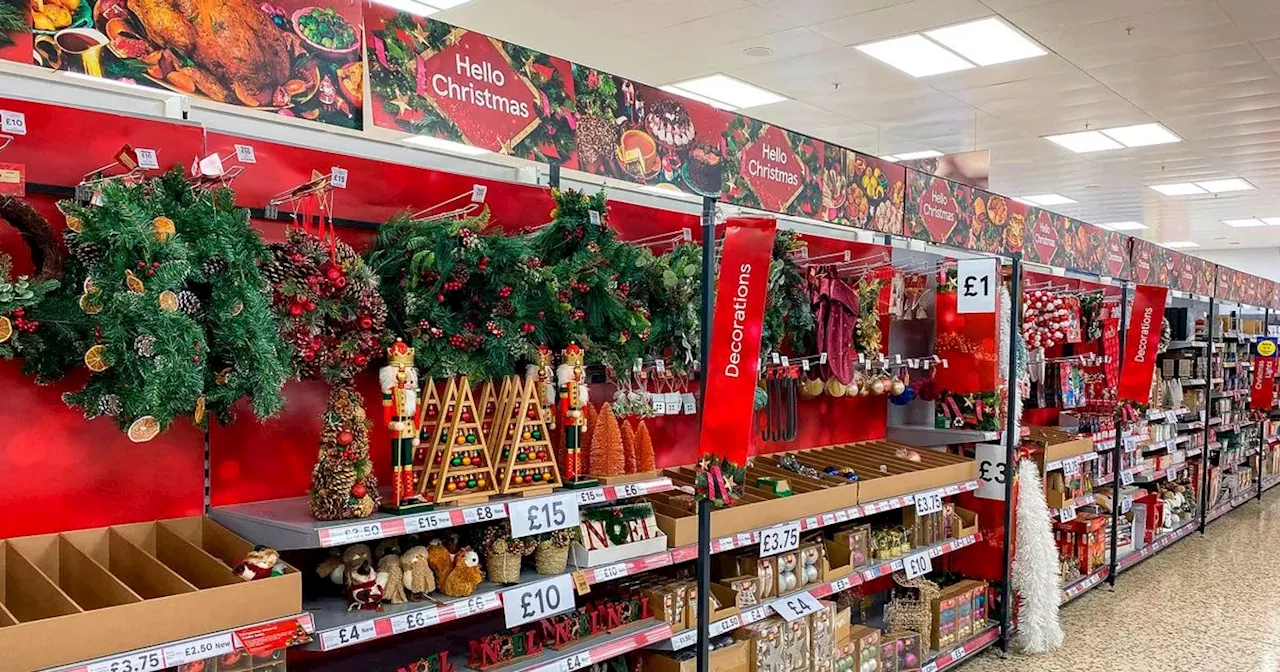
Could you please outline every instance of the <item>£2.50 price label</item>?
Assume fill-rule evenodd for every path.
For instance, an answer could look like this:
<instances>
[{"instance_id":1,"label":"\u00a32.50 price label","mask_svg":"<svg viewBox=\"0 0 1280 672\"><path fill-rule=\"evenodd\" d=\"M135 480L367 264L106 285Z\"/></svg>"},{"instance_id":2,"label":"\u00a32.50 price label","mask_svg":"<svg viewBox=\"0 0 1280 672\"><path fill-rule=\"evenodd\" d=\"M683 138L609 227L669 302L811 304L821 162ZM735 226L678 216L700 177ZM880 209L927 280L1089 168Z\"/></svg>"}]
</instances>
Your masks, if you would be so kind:
<instances>
[{"instance_id":1,"label":"\u00a32.50 price label","mask_svg":"<svg viewBox=\"0 0 1280 672\"><path fill-rule=\"evenodd\" d=\"M771 604L773 610L789 622L801 618L822 608L821 604L808 590L776 600Z\"/></svg>"},{"instance_id":2,"label":"\u00a32.50 price label","mask_svg":"<svg viewBox=\"0 0 1280 672\"><path fill-rule=\"evenodd\" d=\"M234 645L231 634L225 633L196 640L178 643L164 647L163 656L166 666L171 667L209 658L217 657L232 652Z\"/></svg>"},{"instance_id":3,"label":"\u00a32.50 price label","mask_svg":"<svg viewBox=\"0 0 1280 672\"><path fill-rule=\"evenodd\" d=\"M926 551L908 556L904 559L904 570L908 579L914 579L932 572L931 556L927 550Z\"/></svg>"},{"instance_id":4,"label":"\u00a32.50 price label","mask_svg":"<svg viewBox=\"0 0 1280 672\"><path fill-rule=\"evenodd\" d=\"M571 574L563 574L546 580L519 586L503 592L501 596L504 608L505 623L508 628L539 620L552 615L575 608L575 593Z\"/></svg>"},{"instance_id":5,"label":"\u00a32.50 price label","mask_svg":"<svg viewBox=\"0 0 1280 672\"><path fill-rule=\"evenodd\" d=\"M513 539L568 528L576 528L580 522L578 497L576 493L568 493L539 499L513 501L508 504Z\"/></svg>"},{"instance_id":6,"label":"\u00a32.50 price label","mask_svg":"<svg viewBox=\"0 0 1280 672\"><path fill-rule=\"evenodd\" d=\"M763 530L760 534L760 557L766 557L798 549L800 537L800 521L792 521Z\"/></svg>"}]
</instances>

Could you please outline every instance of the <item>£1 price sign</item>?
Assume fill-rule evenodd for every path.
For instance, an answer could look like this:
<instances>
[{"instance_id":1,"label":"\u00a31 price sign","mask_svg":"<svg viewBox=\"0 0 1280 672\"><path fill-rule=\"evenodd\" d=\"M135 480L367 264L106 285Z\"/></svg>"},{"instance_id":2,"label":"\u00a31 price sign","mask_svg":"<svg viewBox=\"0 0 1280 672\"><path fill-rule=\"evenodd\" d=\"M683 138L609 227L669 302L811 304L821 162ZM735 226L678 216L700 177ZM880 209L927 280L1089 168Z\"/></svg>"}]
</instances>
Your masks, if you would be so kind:
<instances>
[{"instance_id":1,"label":"\u00a31 price sign","mask_svg":"<svg viewBox=\"0 0 1280 672\"><path fill-rule=\"evenodd\" d=\"M529 500L509 502L508 507L513 539L579 526L580 521L578 495L573 492L559 495Z\"/></svg>"},{"instance_id":2,"label":"\u00a31 price sign","mask_svg":"<svg viewBox=\"0 0 1280 672\"><path fill-rule=\"evenodd\" d=\"M571 574L564 574L545 580L519 586L503 592L501 596L503 604L506 627L510 628L545 618L552 615L575 608L575 592Z\"/></svg>"},{"instance_id":3,"label":"\u00a31 price sign","mask_svg":"<svg viewBox=\"0 0 1280 672\"><path fill-rule=\"evenodd\" d=\"M995 299L998 286L998 260L990 258L984 259L962 259L957 262L957 306L956 310L957 314L976 313L995 313Z\"/></svg>"}]
</instances>

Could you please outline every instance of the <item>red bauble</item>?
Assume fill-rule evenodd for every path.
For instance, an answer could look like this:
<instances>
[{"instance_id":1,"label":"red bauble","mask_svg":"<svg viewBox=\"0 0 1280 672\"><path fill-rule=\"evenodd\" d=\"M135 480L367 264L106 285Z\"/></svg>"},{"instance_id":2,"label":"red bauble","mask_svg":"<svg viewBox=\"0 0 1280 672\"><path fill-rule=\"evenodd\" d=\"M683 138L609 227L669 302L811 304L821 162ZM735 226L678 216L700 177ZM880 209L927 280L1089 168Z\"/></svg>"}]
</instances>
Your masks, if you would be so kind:
<instances>
[{"instance_id":1,"label":"red bauble","mask_svg":"<svg viewBox=\"0 0 1280 672\"><path fill-rule=\"evenodd\" d=\"M359 328L366 330L371 329L373 325L373 319L369 316L362 316L359 320Z\"/></svg>"},{"instance_id":2,"label":"red bauble","mask_svg":"<svg viewBox=\"0 0 1280 672\"><path fill-rule=\"evenodd\" d=\"M303 351L301 355L303 360L309 362L313 361L315 359L316 355L315 351L309 349Z\"/></svg>"},{"instance_id":3,"label":"red bauble","mask_svg":"<svg viewBox=\"0 0 1280 672\"><path fill-rule=\"evenodd\" d=\"M351 494L355 499L360 499L366 496L367 492L366 486L362 483L357 482L351 489Z\"/></svg>"},{"instance_id":4,"label":"red bauble","mask_svg":"<svg viewBox=\"0 0 1280 672\"><path fill-rule=\"evenodd\" d=\"M347 284L347 279L344 277L340 277L334 280L333 279L333 284L336 288L340 289L344 288Z\"/></svg>"},{"instance_id":5,"label":"red bauble","mask_svg":"<svg viewBox=\"0 0 1280 672\"><path fill-rule=\"evenodd\" d=\"M314 311L316 307L315 301L306 300L305 305L305 309L307 312Z\"/></svg>"},{"instance_id":6,"label":"red bauble","mask_svg":"<svg viewBox=\"0 0 1280 672\"><path fill-rule=\"evenodd\" d=\"M304 308L302 304L295 303L290 305L289 310L289 314L294 317L300 317L304 312Z\"/></svg>"},{"instance_id":7,"label":"red bauble","mask_svg":"<svg viewBox=\"0 0 1280 672\"><path fill-rule=\"evenodd\" d=\"M353 360L355 365L359 367L364 367L368 365L369 360L368 356L362 353L356 354Z\"/></svg>"},{"instance_id":8,"label":"red bauble","mask_svg":"<svg viewBox=\"0 0 1280 672\"><path fill-rule=\"evenodd\" d=\"M325 263L324 273L326 278L331 281L335 281L344 276L342 269L337 265L331 262L326 264Z\"/></svg>"},{"instance_id":9,"label":"red bauble","mask_svg":"<svg viewBox=\"0 0 1280 672\"><path fill-rule=\"evenodd\" d=\"M336 439L338 444L344 447L350 445L354 440L354 436L352 432L344 430L338 434Z\"/></svg>"}]
</instances>

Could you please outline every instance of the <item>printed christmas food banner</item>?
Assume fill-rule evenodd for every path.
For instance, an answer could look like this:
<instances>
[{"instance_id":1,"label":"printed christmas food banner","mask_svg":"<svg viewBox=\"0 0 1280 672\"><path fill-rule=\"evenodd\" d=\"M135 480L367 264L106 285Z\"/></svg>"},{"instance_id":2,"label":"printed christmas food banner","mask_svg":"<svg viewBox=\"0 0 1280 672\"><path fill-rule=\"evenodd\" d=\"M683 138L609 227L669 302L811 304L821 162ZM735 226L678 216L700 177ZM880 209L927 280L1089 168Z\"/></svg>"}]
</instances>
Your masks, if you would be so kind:
<instances>
[{"instance_id":1,"label":"printed christmas food banner","mask_svg":"<svg viewBox=\"0 0 1280 672\"><path fill-rule=\"evenodd\" d=\"M907 236L940 244L993 253L1006 254L1023 249L1028 210L1021 204L998 195L928 174L907 169L904 232Z\"/></svg>"},{"instance_id":2,"label":"printed christmas food banner","mask_svg":"<svg viewBox=\"0 0 1280 672\"><path fill-rule=\"evenodd\" d=\"M1131 252L1132 279L1140 283L1170 287L1170 271L1168 251L1163 247L1142 239L1133 238Z\"/></svg>"},{"instance_id":3,"label":"printed christmas food banner","mask_svg":"<svg viewBox=\"0 0 1280 672\"><path fill-rule=\"evenodd\" d=\"M823 143L823 168L820 182L822 205L818 212L817 219L862 229L903 236L903 209L905 194L906 169L898 164L837 146Z\"/></svg>"},{"instance_id":4,"label":"printed christmas food banner","mask_svg":"<svg viewBox=\"0 0 1280 672\"><path fill-rule=\"evenodd\" d=\"M1206 296L1214 295L1217 289L1215 282L1216 278L1216 265L1197 257L1171 250L1165 250L1170 260L1171 269L1170 288Z\"/></svg>"},{"instance_id":5,"label":"printed christmas food banner","mask_svg":"<svg viewBox=\"0 0 1280 672\"><path fill-rule=\"evenodd\" d=\"M100 0L30 0L31 33L20 37L9 31L8 42L27 43L26 58L43 67L167 90L229 104L356 129L362 128L364 76L361 3L307 0L232 0L186 5ZM0 1L0 29L4 29L5 7L11 7L11 0ZM0 57L8 57L9 50L0 50Z\"/></svg>"}]
</instances>

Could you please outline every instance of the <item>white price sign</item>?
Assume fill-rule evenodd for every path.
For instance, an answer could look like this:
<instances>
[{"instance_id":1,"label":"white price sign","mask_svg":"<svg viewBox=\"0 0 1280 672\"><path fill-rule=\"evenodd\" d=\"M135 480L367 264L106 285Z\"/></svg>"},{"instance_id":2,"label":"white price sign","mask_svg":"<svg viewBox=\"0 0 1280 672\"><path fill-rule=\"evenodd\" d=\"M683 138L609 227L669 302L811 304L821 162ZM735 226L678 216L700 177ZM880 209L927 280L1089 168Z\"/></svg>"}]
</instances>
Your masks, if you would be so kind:
<instances>
[{"instance_id":1,"label":"white price sign","mask_svg":"<svg viewBox=\"0 0 1280 672\"><path fill-rule=\"evenodd\" d=\"M622 485L614 486L614 495L616 499L623 499L637 497L645 494L642 488L637 483L629 483Z\"/></svg>"},{"instance_id":2,"label":"white price sign","mask_svg":"<svg viewBox=\"0 0 1280 672\"><path fill-rule=\"evenodd\" d=\"M1063 471L1065 476L1074 476L1080 474L1080 457L1072 457L1063 460Z\"/></svg>"},{"instance_id":3,"label":"white price sign","mask_svg":"<svg viewBox=\"0 0 1280 672\"><path fill-rule=\"evenodd\" d=\"M465 617L477 613L481 613L498 607L500 602L499 597L491 592L477 596L473 596L464 601L453 602L454 614L455 619Z\"/></svg>"},{"instance_id":4,"label":"white price sign","mask_svg":"<svg viewBox=\"0 0 1280 672\"><path fill-rule=\"evenodd\" d=\"M1121 500L1121 505L1120 510L1122 514L1128 514L1132 507L1132 496L1127 496Z\"/></svg>"},{"instance_id":5,"label":"white price sign","mask_svg":"<svg viewBox=\"0 0 1280 672\"><path fill-rule=\"evenodd\" d=\"M1123 449L1127 452L1131 452L1136 449L1138 440L1137 437L1131 436L1125 436L1123 439Z\"/></svg>"},{"instance_id":6,"label":"white price sign","mask_svg":"<svg viewBox=\"0 0 1280 672\"><path fill-rule=\"evenodd\" d=\"M137 148L135 154L139 168L153 170L159 168L157 151L153 149Z\"/></svg>"},{"instance_id":7,"label":"white price sign","mask_svg":"<svg viewBox=\"0 0 1280 672\"><path fill-rule=\"evenodd\" d=\"M381 523L376 521L329 530L327 546L343 545L384 537Z\"/></svg>"},{"instance_id":8,"label":"white price sign","mask_svg":"<svg viewBox=\"0 0 1280 672\"><path fill-rule=\"evenodd\" d=\"M683 631L677 634L670 640L672 645L673 649L678 650L694 645L697 641L698 633L696 628Z\"/></svg>"},{"instance_id":9,"label":"white price sign","mask_svg":"<svg viewBox=\"0 0 1280 672\"><path fill-rule=\"evenodd\" d=\"M343 189L347 188L349 174L347 169L334 166L336 167L331 167L330 180L329 178L330 185L334 188L338 188Z\"/></svg>"},{"instance_id":10,"label":"white price sign","mask_svg":"<svg viewBox=\"0 0 1280 672\"><path fill-rule=\"evenodd\" d=\"M594 583L615 580L627 576L628 573L627 564L624 562L597 568L594 571Z\"/></svg>"},{"instance_id":11,"label":"white price sign","mask_svg":"<svg viewBox=\"0 0 1280 672\"><path fill-rule=\"evenodd\" d=\"M709 634L713 637L715 637L738 628L742 626L742 620L740 615L734 615L727 618L712 623L709 628Z\"/></svg>"},{"instance_id":12,"label":"white price sign","mask_svg":"<svg viewBox=\"0 0 1280 672\"><path fill-rule=\"evenodd\" d=\"M256 154L254 149L252 146L240 144L234 145L236 153L236 159L242 163L251 164L256 164Z\"/></svg>"},{"instance_id":13,"label":"white price sign","mask_svg":"<svg viewBox=\"0 0 1280 672\"><path fill-rule=\"evenodd\" d=\"M1076 508L1074 503L1070 503L1059 510L1059 521L1063 523L1067 523L1075 520L1076 516Z\"/></svg>"},{"instance_id":14,"label":"white price sign","mask_svg":"<svg viewBox=\"0 0 1280 672\"><path fill-rule=\"evenodd\" d=\"M370 620L333 630L323 631L320 636L323 650L330 650L377 638L376 628L374 620Z\"/></svg>"},{"instance_id":15,"label":"white price sign","mask_svg":"<svg viewBox=\"0 0 1280 672\"><path fill-rule=\"evenodd\" d=\"M507 517L508 513L502 504L486 504L468 508L463 510L463 514L464 522L468 524L483 522L489 522Z\"/></svg>"},{"instance_id":16,"label":"white price sign","mask_svg":"<svg viewBox=\"0 0 1280 672\"><path fill-rule=\"evenodd\" d=\"M1005 497L1005 492L1008 474L1005 448L998 444L988 444L984 443L976 445L975 452L975 458L978 464L979 486L975 494L980 498L1003 501Z\"/></svg>"},{"instance_id":17,"label":"white price sign","mask_svg":"<svg viewBox=\"0 0 1280 672\"><path fill-rule=\"evenodd\" d=\"M438 610L433 607L425 609L397 615L391 618L392 632L398 634L435 625L439 622Z\"/></svg>"},{"instance_id":18,"label":"white price sign","mask_svg":"<svg viewBox=\"0 0 1280 672\"><path fill-rule=\"evenodd\" d=\"M844 591L851 587L851 580L847 577L843 577L831 583L831 592L833 595Z\"/></svg>"},{"instance_id":19,"label":"white price sign","mask_svg":"<svg viewBox=\"0 0 1280 672\"><path fill-rule=\"evenodd\" d=\"M908 579L914 579L932 572L931 558L928 551L924 551L913 555L907 556L903 562L904 570Z\"/></svg>"},{"instance_id":20,"label":"white price sign","mask_svg":"<svg viewBox=\"0 0 1280 672\"><path fill-rule=\"evenodd\" d=\"M572 672L590 666L592 662L590 650L572 654L558 662L558 672Z\"/></svg>"},{"instance_id":21,"label":"white price sign","mask_svg":"<svg viewBox=\"0 0 1280 672\"><path fill-rule=\"evenodd\" d=\"M442 511L414 516L405 519L406 533L425 532L432 531L452 526L452 522L450 514L446 511Z\"/></svg>"},{"instance_id":22,"label":"white price sign","mask_svg":"<svg viewBox=\"0 0 1280 672\"><path fill-rule=\"evenodd\" d=\"M821 609L822 605L812 594L807 591L802 592L776 600L771 605L773 610L789 622L803 617Z\"/></svg>"},{"instance_id":23,"label":"white price sign","mask_svg":"<svg viewBox=\"0 0 1280 672\"><path fill-rule=\"evenodd\" d=\"M593 489L582 490L578 492L578 501L579 505L587 505L601 503L607 501L603 488L595 488Z\"/></svg>"},{"instance_id":24,"label":"white price sign","mask_svg":"<svg viewBox=\"0 0 1280 672\"><path fill-rule=\"evenodd\" d=\"M217 657L231 652L234 647L231 633L226 633L166 646L163 650L163 657L166 665L172 667L209 658Z\"/></svg>"},{"instance_id":25,"label":"white price sign","mask_svg":"<svg viewBox=\"0 0 1280 672\"><path fill-rule=\"evenodd\" d=\"M914 505L918 516L928 515L941 512L943 508L943 491L940 490L914 495Z\"/></svg>"},{"instance_id":26,"label":"white price sign","mask_svg":"<svg viewBox=\"0 0 1280 672\"><path fill-rule=\"evenodd\" d=\"M1172 410L1168 410L1164 412L1164 417L1167 422L1177 423L1177 417L1178 415L1176 411Z\"/></svg>"},{"instance_id":27,"label":"white price sign","mask_svg":"<svg viewBox=\"0 0 1280 672\"><path fill-rule=\"evenodd\" d=\"M149 651L127 655L89 665L88 672L151 672L165 668L161 650L154 649Z\"/></svg>"},{"instance_id":28,"label":"white price sign","mask_svg":"<svg viewBox=\"0 0 1280 672\"><path fill-rule=\"evenodd\" d=\"M763 530L760 534L760 557L766 557L797 549L800 541L800 521L792 521Z\"/></svg>"},{"instance_id":29,"label":"white price sign","mask_svg":"<svg viewBox=\"0 0 1280 672\"><path fill-rule=\"evenodd\" d=\"M567 493L554 496L524 501L513 501L508 504L513 538L519 538L561 529L577 527L580 521L577 493Z\"/></svg>"},{"instance_id":30,"label":"white price sign","mask_svg":"<svg viewBox=\"0 0 1280 672\"><path fill-rule=\"evenodd\" d=\"M1127 487L1133 484L1134 479L1132 471L1128 469L1123 469L1120 473L1120 479L1122 487Z\"/></svg>"},{"instance_id":31,"label":"white price sign","mask_svg":"<svg viewBox=\"0 0 1280 672\"><path fill-rule=\"evenodd\" d=\"M957 262L957 314L974 313L995 313L995 298L999 281L998 272L998 261L994 259L962 259Z\"/></svg>"},{"instance_id":32,"label":"white price sign","mask_svg":"<svg viewBox=\"0 0 1280 672\"><path fill-rule=\"evenodd\" d=\"M1171 480L1176 480L1179 472L1179 466L1170 466L1166 471L1167 479L1173 481Z\"/></svg>"},{"instance_id":33,"label":"white price sign","mask_svg":"<svg viewBox=\"0 0 1280 672\"><path fill-rule=\"evenodd\" d=\"M575 592L571 574L563 574L549 579L524 585L505 591L501 595L504 608L505 624L509 628L542 619L549 616L575 608Z\"/></svg>"},{"instance_id":34,"label":"white price sign","mask_svg":"<svg viewBox=\"0 0 1280 672\"><path fill-rule=\"evenodd\" d=\"M0 131L10 134L17 135L25 135L27 131L24 113L4 110L0 110Z\"/></svg>"}]
</instances>

